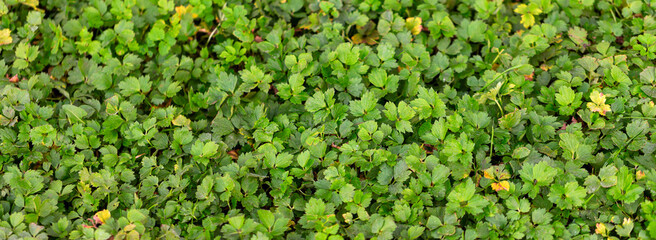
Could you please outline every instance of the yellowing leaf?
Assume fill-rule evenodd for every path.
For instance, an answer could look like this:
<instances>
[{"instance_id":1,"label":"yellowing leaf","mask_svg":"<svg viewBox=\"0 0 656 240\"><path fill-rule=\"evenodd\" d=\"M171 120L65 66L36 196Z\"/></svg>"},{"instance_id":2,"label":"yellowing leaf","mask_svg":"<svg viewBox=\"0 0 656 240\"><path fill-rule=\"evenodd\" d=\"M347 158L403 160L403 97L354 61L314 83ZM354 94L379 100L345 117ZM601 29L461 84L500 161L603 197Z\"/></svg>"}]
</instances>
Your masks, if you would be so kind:
<instances>
[{"instance_id":1,"label":"yellowing leaf","mask_svg":"<svg viewBox=\"0 0 656 240\"><path fill-rule=\"evenodd\" d=\"M193 7L190 5L186 5L188 6L179 6L175 7L176 16L180 17L188 13L190 13ZM198 15L194 13L192 13L192 18L194 18L198 17Z\"/></svg>"},{"instance_id":2,"label":"yellowing leaf","mask_svg":"<svg viewBox=\"0 0 656 240\"><path fill-rule=\"evenodd\" d=\"M524 4L520 4L515 8L514 12L520 14L525 14L538 15L542 13L542 9L539 8L539 6L533 3L532 3L528 5Z\"/></svg>"},{"instance_id":3,"label":"yellowing leaf","mask_svg":"<svg viewBox=\"0 0 656 240\"><path fill-rule=\"evenodd\" d=\"M406 27L410 29L410 30L413 35L417 35L421 32L422 28L422 19L419 17L411 17L406 19Z\"/></svg>"},{"instance_id":4,"label":"yellowing leaf","mask_svg":"<svg viewBox=\"0 0 656 240\"><path fill-rule=\"evenodd\" d=\"M514 12L516 13L523 14L527 12L526 10L528 6L525 4L520 4L515 8Z\"/></svg>"},{"instance_id":5,"label":"yellowing leaf","mask_svg":"<svg viewBox=\"0 0 656 240\"><path fill-rule=\"evenodd\" d=\"M110 217L111 219L111 213L107 210L103 210L98 212L94 215L104 224Z\"/></svg>"},{"instance_id":6,"label":"yellowing leaf","mask_svg":"<svg viewBox=\"0 0 656 240\"><path fill-rule=\"evenodd\" d=\"M360 34L356 34L351 37L351 38L353 42L353 43L358 44L362 43L363 41L364 43L364 40Z\"/></svg>"},{"instance_id":7,"label":"yellowing leaf","mask_svg":"<svg viewBox=\"0 0 656 240\"><path fill-rule=\"evenodd\" d=\"M596 104L601 105L605 104L606 99L603 93L599 92L595 89L591 95L591 100Z\"/></svg>"},{"instance_id":8,"label":"yellowing leaf","mask_svg":"<svg viewBox=\"0 0 656 240\"><path fill-rule=\"evenodd\" d=\"M547 71L551 69L552 67L553 69L553 65L547 65L546 63L542 63L544 64L540 65L540 69L544 70L542 71Z\"/></svg>"},{"instance_id":9,"label":"yellowing leaf","mask_svg":"<svg viewBox=\"0 0 656 240\"><path fill-rule=\"evenodd\" d=\"M596 105L592 103L588 103L587 105L589 109L593 112L598 112L603 116L605 116L605 114L607 111L611 111L610 106L608 105Z\"/></svg>"},{"instance_id":10,"label":"yellowing leaf","mask_svg":"<svg viewBox=\"0 0 656 240\"><path fill-rule=\"evenodd\" d=\"M563 41L562 36L562 34L558 34L553 41L555 43L559 43Z\"/></svg>"},{"instance_id":11,"label":"yellowing leaf","mask_svg":"<svg viewBox=\"0 0 656 240\"><path fill-rule=\"evenodd\" d=\"M497 191L504 190L508 191L510 186L508 181L502 181L498 183L492 183L491 186L493 190Z\"/></svg>"},{"instance_id":12,"label":"yellowing leaf","mask_svg":"<svg viewBox=\"0 0 656 240\"><path fill-rule=\"evenodd\" d=\"M377 34L376 36L370 36L366 38L365 39L366 44L370 45L374 45L378 42L376 40L379 38Z\"/></svg>"},{"instance_id":13,"label":"yellowing leaf","mask_svg":"<svg viewBox=\"0 0 656 240\"><path fill-rule=\"evenodd\" d=\"M10 34L11 34L11 31L8 29L4 29L0 30L0 46L2 45L11 44L13 40Z\"/></svg>"},{"instance_id":14,"label":"yellowing leaf","mask_svg":"<svg viewBox=\"0 0 656 240\"><path fill-rule=\"evenodd\" d=\"M352 36L351 39L354 42L352 43L358 44L365 43L369 45L374 45L377 43L376 41L379 37L377 32L374 32L376 33L366 36L362 36L362 35L358 33Z\"/></svg>"},{"instance_id":15,"label":"yellowing leaf","mask_svg":"<svg viewBox=\"0 0 656 240\"><path fill-rule=\"evenodd\" d=\"M497 166L493 166L489 168L484 170L484 177L488 179L493 179L501 180L508 179L510 178L510 174L505 170L503 165L499 165Z\"/></svg>"},{"instance_id":16,"label":"yellowing leaf","mask_svg":"<svg viewBox=\"0 0 656 240\"><path fill-rule=\"evenodd\" d=\"M596 226L595 233L599 234L603 236L607 235L606 234L607 229L604 223L597 223Z\"/></svg>"},{"instance_id":17,"label":"yellowing leaf","mask_svg":"<svg viewBox=\"0 0 656 240\"><path fill-rule=\"evenodd\" d=\"M606 112L611 111L610 105L606 104L605 103L606 99L604 94L594 89L590 96L592 102L587 103L587 107L593 112L597 112L604 116Z\"/></svg>"},{"instance_id":18,"label":"yellowing leaf","mask_svg":"<svg viewBox=\"0 0 656 240\"><path fill-rule=\"evenodd\" d=\"M528 14L523 14L521 17L520 23L522 23L525 28L529 28L531 26L535 24L535 19L534 15Z\"/></svg>"},{"instance_id":19,"label":"yellowing leaf","mask_svg":"<svg viewBox=\"0 0 656 240\"><path fill-rule=\"evenodd\" d=\"M307 18L307 21L303 21L302 23L299 23L299 28L302 29L309 30L316 27L320 25L319 22L319 17L320 15L316 13L312 13L314 14L310 14Z\"/></svg>"},{"instance_id":20,"label":"yellowing leaf","mask_svg":"<svg viewBox=\"0 0 656 240\"><path fill-rule=\"evenodd\" d=\"M172 124L176 126L189 126L191 122L192 121L182 115L178 115L175 119L172 120Z\"/></svg>"},{"instance_id":21,"label":"yellowing leaf","mask_svg":"<svg viewBox=\"0 0 656 240\"><path fill-rule=\"evenodd\" d=\"M29 6L36 10L38 5L39 5L39 1L37 0L26 0L22 1L18 1L21 3L27 6Z\"/></svg>"},{"instance_id":22,"label":"yellowing leaf","mask_svg":"<svg viewBox=\"0 0 656 240\"><path fill-rule=\"evenodd\" d=\"M189 6L179 6L175 7L175 10L176 14L181 15L187 14L186 13L191 6L187 5Z\"/></svg>"},{"instance_id":23,"label":"yellowing leaf","mask_svg":"<svg viewBox=\"0 0 656 240\"><path fill-rule=\"evenodd\" d=\"M515 8L514 12L520 14L521 14L521 18L520 23L522 23L525 28L529 28L531 26L535 24L535 16L533 15L538 15L543 12L542 11L536 4L531 3L530 5L522 4L520 4Z\"/></svg>"},{"instance_id":24,"label":"yellowing leaf","mask_svg":"<svg viewBox=\"0 0 656 240\"><path fill-rule=\"evenodd\" d=\"M490 168L484 171L484 177L488 179L494 179L494 176L492 172L492 168Z\"/></svg>"}]
</instances>

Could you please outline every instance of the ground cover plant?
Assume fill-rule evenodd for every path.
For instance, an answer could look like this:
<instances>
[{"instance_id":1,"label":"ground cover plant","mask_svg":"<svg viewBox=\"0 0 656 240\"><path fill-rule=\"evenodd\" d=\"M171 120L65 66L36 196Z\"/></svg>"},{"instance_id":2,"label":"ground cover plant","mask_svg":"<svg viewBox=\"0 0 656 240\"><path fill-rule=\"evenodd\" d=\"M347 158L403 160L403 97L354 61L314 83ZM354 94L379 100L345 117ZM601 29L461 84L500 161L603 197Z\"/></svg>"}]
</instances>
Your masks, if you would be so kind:
<instances>
[{"instance_id":1,"label":"ground cover plant","mask_svg":"<svg viewBox=\"0 0 656 240\"><path fill-rule=\"evenodd\" d=\"M100 0L1 0L0 5L0 205L0 239L428 239L656 239L656 207L653 189L656 185L656 107L653 102L656 97L656 2L631 0L541 0L519 1L487 0Z\"/></svg>"}]
</instances>

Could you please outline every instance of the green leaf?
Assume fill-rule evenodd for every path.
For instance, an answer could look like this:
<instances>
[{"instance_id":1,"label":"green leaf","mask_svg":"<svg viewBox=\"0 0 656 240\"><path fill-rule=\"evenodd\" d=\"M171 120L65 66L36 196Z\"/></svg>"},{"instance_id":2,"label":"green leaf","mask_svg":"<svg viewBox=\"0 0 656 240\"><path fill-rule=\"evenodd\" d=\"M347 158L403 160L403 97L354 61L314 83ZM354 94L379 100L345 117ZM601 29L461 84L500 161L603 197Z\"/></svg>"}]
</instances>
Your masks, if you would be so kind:
<instances>
[{"instance_id":1,"label":"green leaf","mask_svg":"<svg viewBox=\"0 0 656 240\"><path fill-rule=\"evenodd\" d=\"M550 213L545 210L547 209L542 208L538 208L532 212L532 221L533 223L543 225L551 223L553 215Z\"/></svg>"},{"instance_id":2,"label":"green leaf","mask_svg":"<svg viewBox=\"0 0 656 240\"><path fill-rule=\"evenodd\" d=\"M648 132L649 124L646 120L633 120L631 123L627 124L626 128L626 132L630 140L631 139L638 137L636 136L642 135Z\"/></svg>"},{"instance_id":3,"label":"green leaf","mask_svg":"<svg viewBox=\"0 0 656 240\"><path fill-rule=\"evenodd\" d=\"M214 183L214 179L210 176L205 176L207 177L204 177L201 183L198 187L196 191L196 198L201 200L205 200L209 198L213 188Z\"/></svg>"},{"instance_id":4,"label":"green leaf","mask_svg":"<svg viewBox=\"0 0 656 240\"><path fill-rule=\"evenodd\" d=\"M305 106L306 110L310 112L316 112L327 107L325 100L325 96L324 93L320 92L316 92L315 94L306 101Z\"/></svg>"},{"instance_id":5,"label":"green leaf","mask_svg":"<svg viewBox=\"0 0 656 240\"><path fill-rule=\"evenodd\" d=\"M630 170L626 167L622 167L619 172L617 176L617 184L608 190L608 195L617 200L622 201L626 203L632 203L638 200L644 191L644 188L634 183L635 180L633 174L628 171Z\"/></svg>"},{"instance_id":6,"label":"green leaf","mask_svg":"<svg viewBox=\"0 0 656 240\"><path fill-rule=\"evenodd\" d=\"M272 212L267 210L263 210L261 209L257 211L257 213L261 222L266 228L271 229L274 225L275 218Z\"/></svg>"},{"instance_id":7,"label":"green leaf","mask_svg":"<svg viewBox=\"0 0 656 240\"><path fill-rule=\"evenodd\" d=\"M613 78L614 82L617 82L621 84L631 84L632 82L626 74L616 66L612 66L610 72L611 77Z\"/></svg>"},{"instance_id":8,"label":"green leaf","mask_svg":"<svg viewBox=\"0 0 656 240\"><path fill-rule=\"evenodd\" d=\"M135 222L142 223L146 220L147 216L148 215L143 214L140 210L134 209L130 209L127 213L127 218L130 222L137 223Z\"/></svg>"},{"instance_id":9,"label":"green leaf","mask_svg":"<svg viewBox=\"0 0 656 240\"><path fill-rule=\"evenodd\" d=\"M487 30L487 26L488 27L486 23L480 20L475 20L477 21L473 21L469 24L467 29L469 37L472 42L483 42L485 39L485 35L484 35Z\"/></svg>"},{"instance_id":10,"label":"green leaf","mask_svg":"<svg viewBox=\"0 0 656 240\"><path fill-rule=\"evenodd\" d=\"M411 239L416 239L422 236L423 232L424 234L425 227L419 226L411 226L408 230L408 238Z\"/></svg>"},{"instance_id":11,"label":"green leaf","mask_svg":"<svg viewBox=\"0 0 656 240\"><path fill-rule=\"evenodd\" d=\"M410 218L411 214L412 214L412 210L408 204L406 203L396 202L394 208L394 212L395 220L401 222L407 222L408 218Z\"/></svg>"},{"instance_id":12,"label":"green leaf","mask_svg":"<svg viewBox=\"0 0 656 240\"><path fill-rule=\"evenodd\" d=\"M569 182L562 186L557 184L552 186L548 195L550 201L556 204L559 208L564 209L571 209L575 207L579 207L583 205L586 196L586 192L584 188L580 187L577 182Z\"/></svg>"},{"instance_id":13,"label":"green leaf","mask_svg":"<svg viewBox=\"0 0 656 240\"><path fill-rule=\"evenodd\" d=\"M384 43L377 46L377 54L379 58L383 61L385 61L389 60L393 58L395 54L394 48L388 44L387 44Z\"/></svg>"},{"instance_id":14,"label":"green leaf","mask_svg":"<svg viewBox=\"0 0 656 240\"><path fill-rule=\"evenodd\" d=\"M386 86L388 75L387 77L387 72L381 69L374 69L369 75L369 81L375 86L380 88L384 88Z\"/></svg>"},{"instance_id":15,"label":"green leaf","mask_svg":"<svg viewBox=\"0 0 656 240\"><path fill-rule=\"evenodd\" d=\"M524 158L528 156L530 154L530 150L528 148L524 147L518 147L520 148L516 148L513 152L512 157L518 159Z\"/></svg>"},{"instance_id":16,"label":"green leaf","mask_svg":"<svg viewBox=\"0 0 656 240\"><path fill-rule=\"evenodd\" d=\"M599 177L601 180L600 185L605 188L608 188L613 186L617 184L617 178L616 174L618 171L616 167L611 165L600 168Z\"/></svg>"},{"instance_id":17,"label":"green leaf","mask_svg":"<svg viewBox=\"0 0 656 240\"><path fill-rule=\"evenodd\" d=\"M68 118L69 122L73 123L78 122L84 122L84 118L86 117L88 113L83 109L77 106L69 104L67 104L62 106L63 111L65 112Z\"/></svg>"},{"instance_id":18,"label":"green leaf","mask_svg":"<svg viewBox=\"0 0 656 240\"><path fill-rule=\"evenodd\" d=\"M551 183L558 172L555 168L551 167L546 161L542 161L536 164L527 163L523 167L519 172L521 177L527 182L539 186L546 186Z\"/></svg>"},{"instance_id":19,"label":"green leaf","mask_svg":"<svg viewBox=\"0 0 656 240\"><path fill-rule=\"evenodd\" d=\"M500 126L505 129L511 130L512 129L518 125L522 119L522 111L515 111L505 115L501 118L499 120L499 126Z\"/></svg>"},{"instance_id":20,"label":"green leaf","mask_svg":"<svg viewBox=\"0 0 656 240\"><path fill-rule=\"evenodd\" d=\"M463 183L457 184L449 194L447 198L451 207L462 207L466 211L473 214L477 214L482 212L482 207L488 204L487 200L481 196L475 194L475 187L473 181L469 178Z\"/></svg>"},{"instance_id":21,"label":"green leaf","mask_svg":"<svg viewBox=\"0 0 656 240\"><path fill-rule=\"evenodd\" d=\"M640 72L640 78L641 82L649 84L655 83L653 82L656 81L656 68L651 66L644 69Z\"/></svg>"},{"instance_id":22,"label":"green leaf","mask_svg":"<svg viewBox=\"0 0 656 240\"><path fill-rule=\"evenodd\" d=\"M587 42L587 36L588 34L586 30L582 28L578 27L574 27L569 29L568 34L571 40L575 43L579 45L583 45L582 44Z\"/></svg>"},{"instance_id":23,"label":"green leaf","mask_svg":"<svg viewBox=\"0 0 656 240\"><path fill-rule=\"evenodd\" d=\"M347 65L353 65L358 61L359 57L359 55L357 47L353 47L352 44L348 43L343 43L339 45L338 45L335 51L336 51L339 60L343 63Z\"/></svg>"},{"instance_id":24,"label":"green leaf","mask_svg":"<svg viewBox=\"0 0 656 240\"><path fill-rule=\"evenodd\" d=\"M554 96L556 96L556 100L559 104L563 106L567 106L573 103L575 99L576 95L574 91L570 88L565 86L563 86L559 88L559 92Z\"/></svg>"},{"instance_id":25,"label":"green leaf","mask_svg":"<svg viewBox=\"0 0 656 240\"><path fill-rule=\"evenodd\" d=\"M339 195L343 202L349 202L353 201L353 197L355 192L355 188L354 186L350 184L347 184L341 188L339 192Z\"/></svg>"},{"instance_id":26,"label":"green leaf","mask_svg":"<svg viewBox=\"0 0 656 240\"><path fill-rule=\"evenodd\" d=\"M141 88L140 83L138 79L134 77L129 77L122 81L121 81L118 85L121 90L121 94L125 96L129 96L140 92Z\"/></svg>"},{"instance_id":27,"label":"green leaf","mask_svg":"<svg viewBox=\"0 0 656 240\"><path fill-rule=\"evenodd\" d=\"M399 102L398 107L398 115L401 120L408 120L412 119L415 115L415 112L409 105L402 101L403 102Z\"/></svg>"},{"instance_id":28,"label":"green leaf","mask_svg":"<svg viewBox=\"0 0 656 240\"><path fill-rule=\"evenodd\" d=\"M202 153L201 156L206 157L210 157L217 153L218 147L219 146L215 143L211 141L206 143L205 143L202 149Z\"/></svg>"}]
</instances>

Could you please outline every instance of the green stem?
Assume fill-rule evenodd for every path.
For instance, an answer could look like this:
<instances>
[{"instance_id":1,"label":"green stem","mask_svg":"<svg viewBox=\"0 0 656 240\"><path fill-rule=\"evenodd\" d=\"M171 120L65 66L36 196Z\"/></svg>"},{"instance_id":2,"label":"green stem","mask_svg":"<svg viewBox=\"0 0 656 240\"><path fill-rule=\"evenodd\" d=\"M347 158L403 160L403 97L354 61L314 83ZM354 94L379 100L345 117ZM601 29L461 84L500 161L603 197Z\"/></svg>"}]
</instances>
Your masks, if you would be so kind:
<instances>
[{"instance_id":1,"label":"green stem","mask_svg":"<svg viewBox=\"0 0 656 240\"><path fill-rule=\"evenodd\" d=\"M490 159L491 160L493 152L494 135L495 131L494 130L494 121L492 121L491 128L492 128L491 132L490 147L490 151L489 155Z\"/></svg>"},{"instance_id":2,"label":"green stem","mask_svg":"<svg viewBox=\"0 0 656 240\"><path fill-rule=\"evenodd\" d=\"M617 158L618 154L623 151L624 148L629 144L637 137L641 135L644 131L644 129L643 129L636 135L627 141L627 144L623 145L617 150L616 150L613 154L609 159L609 160L613 160ZM604 164L606 165L609 163L607 162Z\"/></svg>"},{"instance_id":3,"label":"green stem","mask_svg":"<svg viewBox=\"0 0 656 240\"><path fill-rule=\"evenodd\" d=\"M585 201L585 205L587 205L587 204L594 196L594 194L593 194Z\"/></svg>"},{"instance_id":4,"label":"green stem","mask_svg":"<svg viewBox=\"0 0 656 240\"><path fill-rule=\"evenodd\" d=\"M500 104L496 98L494 98L494 100L499 109L500 109L501 115L502 117L504 114L504 112Z\"/></svg>"},{"instance_id":5,"label":"green stem","mask_svg":"<svg viewBox=\"0 0 656 240\"><path fill-rule=\"evenodd\" d=\"M522 64L520 65L514 66L507 69L500 74L496 76L493 80L487 83L481 90L484 90L488 88L491 84L497 80L502 76L508 72L516 69L521 67L528 66L530 65L528 64Z\"/></svg>"},{"instance_id":6,"label":"green stem","mask_svg":"<svg viewBox=\"0 0 656 240\"><path fill-rule=\"evenodd\" d=\"M652 120L656 120L656 118L654 117L636 117L630 116L628 117L617 117L620 119L643 119Z\"/></svg>"},{"instance_id":7,"label":"green stem","mask_svg":"<svg viewBox=\"0 0 656 240\"><path fill-rule=\"evenodd\" d=\"M348 35L348 33L352 27L353 25L354 24L350 24L346 29L343 33L342 31L342 37L349 41L350 43L354 43L353 42Z\"/></svg>"},{"instance_id":8,"label":"green stem","mask_svg":"<svg viewBox=\"0 0 656 240\"><path fill-rule=\"evenodd\" d=\"M497 55L491 64L492 65L494 65L499 58L502 53L503 53L505 49L501 49L498 53Z\"/></svg>"}]
</instances>

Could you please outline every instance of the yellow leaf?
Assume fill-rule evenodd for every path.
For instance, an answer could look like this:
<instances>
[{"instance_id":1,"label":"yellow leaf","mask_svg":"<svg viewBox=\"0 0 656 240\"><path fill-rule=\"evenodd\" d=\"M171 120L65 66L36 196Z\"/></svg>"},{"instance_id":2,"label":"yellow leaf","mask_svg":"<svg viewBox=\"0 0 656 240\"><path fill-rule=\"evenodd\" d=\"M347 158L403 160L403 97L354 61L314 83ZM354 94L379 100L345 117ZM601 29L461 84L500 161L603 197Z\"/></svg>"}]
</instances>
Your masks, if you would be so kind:
<instances>
[{"instance_id":1,"label":"yellow leaf","mask_svg":"<svg viewBox=\"0 0 656 240\"><path fill-rule=\"evenodd\" d=\"M3 29L1 30L0 31L0 45L2 45L11 44L13 40L11 36L11 31L8 29Z\"/></svg>"},{"instance_id":2,"label":"yellow leaf","mask_svg":"<svg viewBox=\"0 0 656 240\"><path fill-rule=\"evenodd\" d=\"M508 191L510 186L508 181L502 181L498 183L492 183L491 188L496 191L504 190Z\"/></svg>"},{"instance_id":3,"label":"yellow leaf","mask_svg":"<svg viewBox=\"0 0 656 240\"><path fill-rule=\"evenodd\" d=\"M188 8L190 7L188 6L179 6L175 7L175 10L176 14L181 15L185 14L186 13Z\"/></svg>"},{"instance_id":4,"label":"yellow leaf","mask_svg":"<svg viewBox=\"0 0 656 240\"><path fill-rule=\"evenodd\" d=\"M410 29L410 30L413 35L417 35L421 32L422 28L422 19L419 17L411 17L406 19L406 27Z\"/></svg>"},{"instance_id":5,"label":"yellow leaf","mask_svg":"<svg viewBox=\"0 0 656 240\"><path fill-rule=\"evenodd\" d=\"M598 112L603 116L605 116L605 113L609 111L611 111L610 106L605 104L600 106L593 103L588 103L587 105L589 109L593 112Z\"/></svg>"},{"instance_id":6,"label":"yellow leaf","mask_svg":"<svg viewBox=\"0 0 656 240\"><path fill-rule=\"evenodd\" d=\"M597 112L601 114L603 116L605 116L605 113L611 111L610 105L606 104L605 105L606 98L604 94L594 89L590 96L592 102L587 103L587 107L593 112Z\"/></svg>"},{"instance_id":7,"label":"yellow leaf","mask_svg":"<svg viewBox=\"0 0 656 240\"><path fill-rule=\"evenodd\" d=\"M606 234L607 229L604 223L597 223L596 226L595 233L599 234L603 236L607 235Z\"/></svg>"},{"instance_id":8,"label":"yellow leaf","mask_svg":"<svg viewBox=\"0 0 656 240\"><path fill-rule=\"evenodd\" d=\"M179 6L175 7L176 14L179 18L180 17L186 14L191 12L193 7L190 5L186 5L188 6ZM192 18L194 18L198 17L198 15L194 13L192 13Z\"/></svg>"},{"instance_id":9,"label":"yellow leaf","mask_svg":"<svg viewBox=\"0 0 656 240\"><path fill-rule=\"evenodd\" d=\"M111 219L111 213L107 210L103 210L96 213L96 217L104 224L110 217Z\"/></svg>"},{"instance_id":10,"label":"yellow leaf","mask_svg":"<svg viewBox=\"0 0 656 240\"><path fill-rule=\"evenodd\" d=\"M590 97L592 101L596 104L601 105L605 104L606 99L603 93L598 92L595 88L592 93Z\"/></svg>"}]
</instances>

